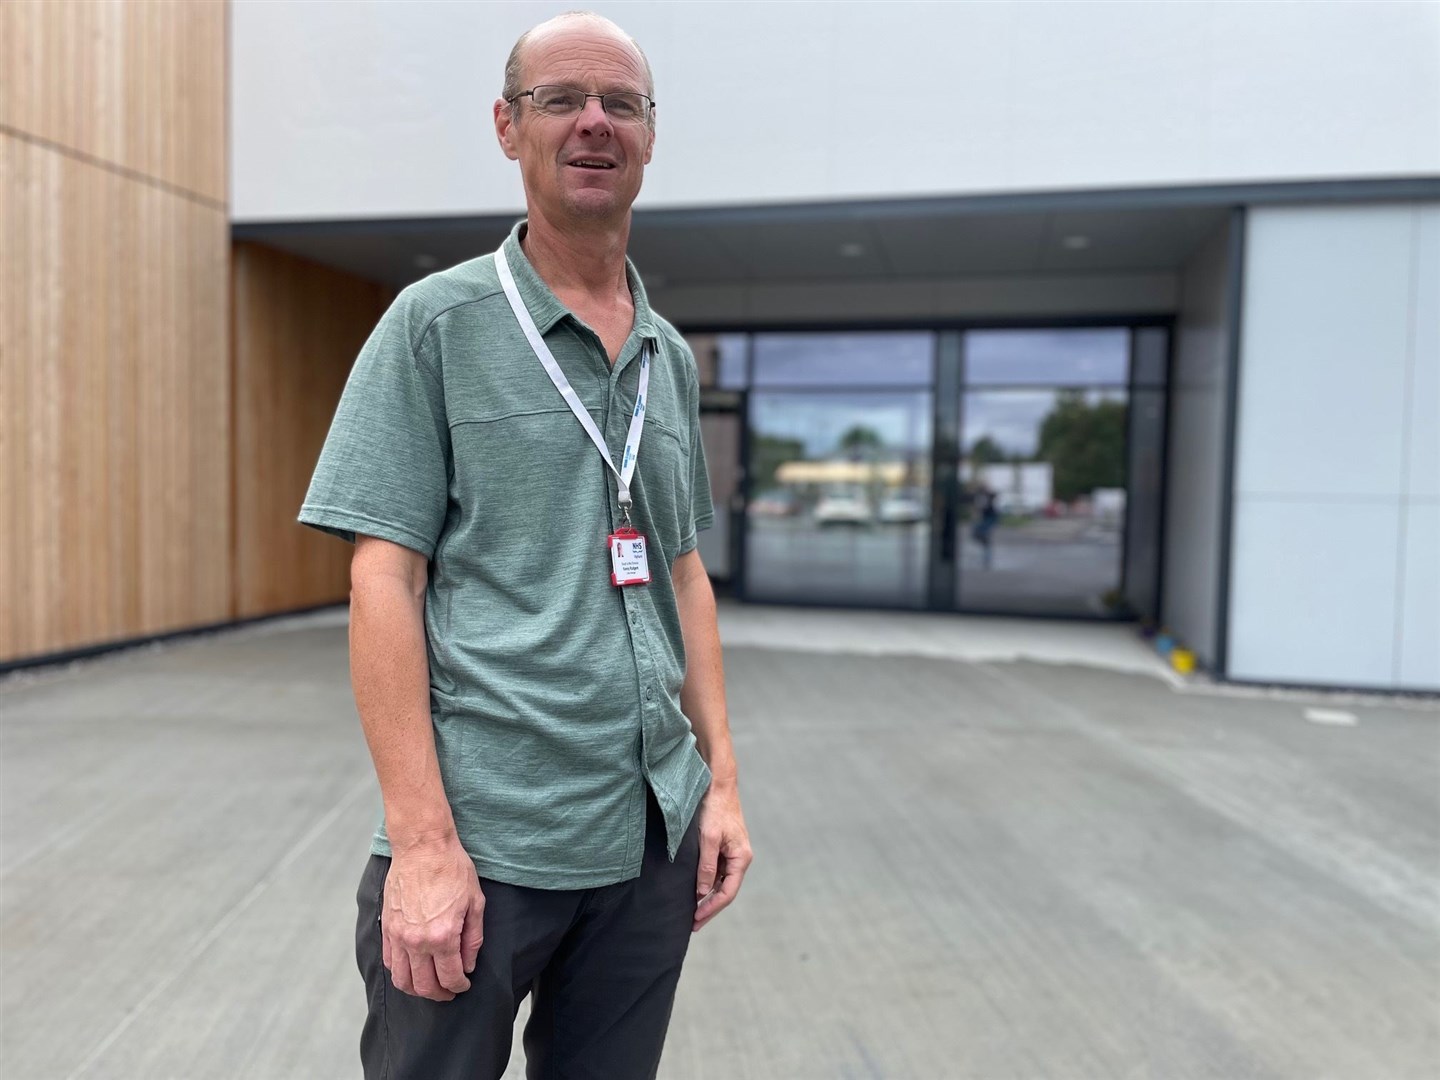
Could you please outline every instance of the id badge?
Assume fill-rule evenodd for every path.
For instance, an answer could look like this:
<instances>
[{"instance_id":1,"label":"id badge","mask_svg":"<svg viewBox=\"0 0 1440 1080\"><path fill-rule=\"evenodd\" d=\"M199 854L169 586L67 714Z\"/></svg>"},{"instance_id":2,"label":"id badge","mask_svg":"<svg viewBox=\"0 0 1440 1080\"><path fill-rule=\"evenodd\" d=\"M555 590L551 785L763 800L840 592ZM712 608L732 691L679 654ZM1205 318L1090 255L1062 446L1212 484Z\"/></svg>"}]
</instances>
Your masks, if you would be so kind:
<instances>
[{"instance_id":1,"label":"id badge","mask_svg":"<svg viewBox=\"0 0 1440 1080\"><path fill-rule=\"evenodd\" d=\"M612 585L625 586L647 584L651 581L645 537L633 529L621 528L609 536L608 545L612 566Z\"/></svg>"}]
</instances>

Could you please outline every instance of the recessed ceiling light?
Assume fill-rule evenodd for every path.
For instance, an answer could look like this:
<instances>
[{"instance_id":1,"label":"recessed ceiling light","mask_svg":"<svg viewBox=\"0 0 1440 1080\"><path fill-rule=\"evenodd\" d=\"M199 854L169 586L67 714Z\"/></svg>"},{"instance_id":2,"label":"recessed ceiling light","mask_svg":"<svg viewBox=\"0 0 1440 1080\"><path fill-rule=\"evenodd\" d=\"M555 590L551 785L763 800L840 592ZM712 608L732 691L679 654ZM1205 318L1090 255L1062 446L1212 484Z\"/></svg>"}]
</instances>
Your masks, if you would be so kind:
<instances>
[{"instance_id":1,"label":"recessed ceiling light","mask_svg":"<svg viewBox=\"0 0 1440 1080\"><path fill-rule=\"evenodd\" d=\"M865 249L864 245L858 242L846 242L841 245L839 249L839 254L844 257L851 258L860 257L865 253Z\"/></svg>"},{"instance_id":2,"label":"recessed ceiling light","mask_svg":"<svg viewBox=\"0 0 1440 1080\"><path fill-rule=\"evenodd\" d=\"M1065 237L1062 242L1064 247L1068 249L1077 251L1087 249L1092 242L1088 236L1076 234Z\"/></svg>"},{"instance_id":3,"label":"recessed ceiling light","mask_svg":"<svg viewBox=\"0 0 1440 1080\"><path fill-rule=\"evenodd\" d=\"M432 269L438 266L439 261L435 256L428 254L417 254L414 259L414 263L417 268L427 270Z\"/></svg>"}]
</instances>

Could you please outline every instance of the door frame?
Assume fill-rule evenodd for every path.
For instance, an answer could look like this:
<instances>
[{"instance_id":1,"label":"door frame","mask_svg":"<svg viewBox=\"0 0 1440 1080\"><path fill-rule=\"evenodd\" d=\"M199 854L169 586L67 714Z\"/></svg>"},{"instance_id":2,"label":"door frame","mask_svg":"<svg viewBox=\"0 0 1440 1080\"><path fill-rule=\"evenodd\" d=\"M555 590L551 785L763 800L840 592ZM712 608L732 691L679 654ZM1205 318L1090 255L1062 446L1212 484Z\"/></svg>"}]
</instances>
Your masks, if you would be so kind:
<instances>
[{"instance_id":1,"label":"door frame","mask_svg":"<svg viewBox=\"0 0 1440 1080\"><path fill-rule=\"evenodd\" d=\"M750 448L748 408L749 394L747 390L702 389L700 393L699 412L701 416L734 416L739 426L736 455L737 459L733 464L737 480L736 487L727 508L728 536L724 539L728 557L728 574L718 577L712 569L707 567L713 584L720 586L737 598L743 595L745 547L744 543L750 494L748 465Z\"/></svg>"}]
</instances>

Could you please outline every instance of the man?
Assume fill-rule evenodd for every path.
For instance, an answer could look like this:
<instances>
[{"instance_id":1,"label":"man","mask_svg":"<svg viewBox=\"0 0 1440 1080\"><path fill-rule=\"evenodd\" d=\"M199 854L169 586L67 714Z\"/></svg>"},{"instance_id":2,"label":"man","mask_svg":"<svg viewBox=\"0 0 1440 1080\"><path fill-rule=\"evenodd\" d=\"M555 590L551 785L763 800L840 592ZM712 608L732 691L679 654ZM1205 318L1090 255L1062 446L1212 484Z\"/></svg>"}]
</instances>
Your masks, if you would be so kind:
<instances>
[{"instance_id":1,"label":"man","mask_svg":"<svg viewBox=\"0 0 1440 1080\"><path fill-rule=\"evenodd\" d=\"M356 361L301 513L301 521L353 540L350 643L353 690L383 795L384 814L360 888L356 951L370 1003L360 1049L367 1078L499 1077L506 1067L516 1009L528 993L533 1004L524 1039L529 1077L654 1077L688 939L734 899L751 859L728 728L713 596L694 543L712 515L698 427L698 381L693 358L674 328L650 311L641 282L625 256L632 207L655 142L653 87L646 57L617 26L593 14L567 14L532 29L514 46L493 120L502 151L521 166L528 213L499 250L408 287L382 319Z\"/></svg>"}]
</instances>

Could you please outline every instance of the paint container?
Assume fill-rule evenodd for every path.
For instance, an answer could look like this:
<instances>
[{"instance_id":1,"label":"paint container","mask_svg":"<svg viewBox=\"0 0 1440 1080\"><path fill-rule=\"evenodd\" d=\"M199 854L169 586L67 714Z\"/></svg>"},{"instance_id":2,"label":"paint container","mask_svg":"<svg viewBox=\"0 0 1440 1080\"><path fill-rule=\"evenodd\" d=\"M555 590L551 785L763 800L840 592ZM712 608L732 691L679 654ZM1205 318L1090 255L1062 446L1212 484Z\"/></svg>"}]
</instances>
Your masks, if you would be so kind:
<instances>
[{"instance_id":1,"label":"paint container","mask_svg":"<svg viewBox=\"0 0 1440 1080\"><path fill-rule=\"evenodd\" d=\"M1194 672L1196 664L1195 654L1190 650L1182 648L1174 648L1170 654L1170 661L1173 668L1178 674L1189 675Z\"/></svg>"}]
</instances>

